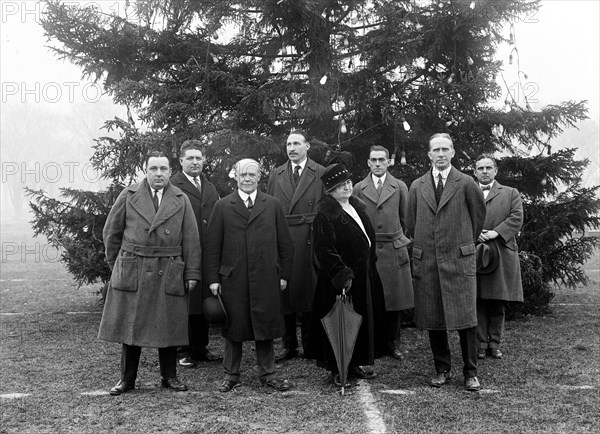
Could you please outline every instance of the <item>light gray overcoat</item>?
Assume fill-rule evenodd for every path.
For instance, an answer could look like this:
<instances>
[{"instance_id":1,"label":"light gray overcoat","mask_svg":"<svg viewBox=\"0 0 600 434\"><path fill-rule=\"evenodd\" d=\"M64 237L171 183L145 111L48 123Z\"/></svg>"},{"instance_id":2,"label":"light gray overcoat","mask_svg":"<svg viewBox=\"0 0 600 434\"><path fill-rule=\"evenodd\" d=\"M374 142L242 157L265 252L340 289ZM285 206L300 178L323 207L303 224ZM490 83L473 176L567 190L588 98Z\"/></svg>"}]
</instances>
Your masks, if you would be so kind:
<instances>
[{"instance_id":1,"label":"light gray overcoat","mask_svg":"<svg viewBox=\"0 0 600 434\"><path fill-rule=\"evenodd\" d=\"M282 206L294 245L294 264L290 280L282 298L283 314L289 314L296 312L311 312L317 277L314 263L312 223L316 214L317 202L324 193L323 183L320 178L326 169L309 158L308 158L295 191L293 186L291 166L290 161L276 168L269 179L267 193L277 198Z\"/></svg>"},{"instance_id":2,"label":"light gray overcoat","mask_svg":"<svg viewBox=\"0 0 600 434\"><path fill-rule=\"evenodd\" d=\"M523 292L518 248L515 238L523 225L523 209L521 197L517 189L501 185L495 181L485 201L487 211L484 229L497 231L500 237L496 238L500 258L498 267L490 274L478 274L478 296L483 299L492 299L523 302Z\"/></svg>"},{"instance_id":3,"label":"light gray overcoat","mask_svg":"<svg viewBox=\"0 0 600 434\"><path fill-rule=\"evenodd\" d=\"M414 304L413 289L408 248L410 241L404 234L406 209L408 202L408 189L405 183L387 173L380 196L377 192L371 174L354 186L354 194L366 204L366 211L376 232L376 247L377 261L376 266L382 281L385 301L385 307L387 311L397 311L412 308Z\"/></svg>"},{"instance_id":4,"label":"light gray overcoat","mask_svg":"<svg viewBox=\"0 0 600 434\"><path fill-rule=\"evenodd\" d=\"M140 183L131 185L122 191L108 215L103 232L107 261L112 270L98 335L100 339L145 347L159 347L182 346L188 344L188 296L183 280L201 280L201 263L199 237L194 214L188 198L180 189L170 184L165 188L159 210L155 212L148 183L145 179Z\"/></svg>"},{"instance_id":5,"label":"light gray overcoat","mask_svg":"<svg viewBox=\"0 0 600 434\"><path fill-rule=\"evenodd\" d=\"M415 322L419 328L431 330L457 330L477 326L476 303L476 276L475 243L483 227L486 212L483 194L475 181L452 167L449 173L439 204L436 204L433 179L430 171L413 182L410 188L407 218L407 233L412 235L414 244L412 252L415 302Z\"/></svg>"}]
</instances>

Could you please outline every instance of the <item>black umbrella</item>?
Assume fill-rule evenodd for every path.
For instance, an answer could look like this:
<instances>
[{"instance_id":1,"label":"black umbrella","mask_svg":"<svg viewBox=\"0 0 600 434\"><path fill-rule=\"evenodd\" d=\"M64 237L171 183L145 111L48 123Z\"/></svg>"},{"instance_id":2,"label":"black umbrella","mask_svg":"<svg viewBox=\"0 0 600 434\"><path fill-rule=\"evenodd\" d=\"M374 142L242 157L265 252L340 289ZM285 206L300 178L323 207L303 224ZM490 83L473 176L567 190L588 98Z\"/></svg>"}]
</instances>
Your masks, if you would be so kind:
<instances>
[{"instance_id":1,"label":"black umbrella","mask_svg":"<svg viewBox=\"0 0 600 434\"><path fill-rule=\"evenodd\" d=\"M362 316L355 312L351 300L344 289L343 294L336 297L336 301L328 314L320 320L322 323L331 345L335 356L340 377L341 389L341 394L344 395L344 389L347 379L348 368L354 349L359 330L362 322Z\"/></svg>"}]
</instances>

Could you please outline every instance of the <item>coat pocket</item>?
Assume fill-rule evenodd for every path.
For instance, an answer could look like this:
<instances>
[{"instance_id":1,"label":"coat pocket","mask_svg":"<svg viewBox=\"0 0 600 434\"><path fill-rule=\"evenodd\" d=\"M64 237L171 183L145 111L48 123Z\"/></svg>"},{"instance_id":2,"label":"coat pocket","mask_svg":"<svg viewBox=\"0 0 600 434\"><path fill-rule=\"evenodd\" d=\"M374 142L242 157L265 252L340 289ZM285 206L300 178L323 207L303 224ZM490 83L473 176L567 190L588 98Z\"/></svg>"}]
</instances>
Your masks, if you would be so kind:
<instances>
[{"instance_id":1,"label":"coat pocket","mask_svg":"<svg viewBox=\"0 0 600 434\"><path fill-rule=\"evenodd\" d=\"M162 281L162 285L166 294L174 296L185 296L185 286L183 278L183 274L185 266L185 263L179 259L170 258L167 267L167 271L163 277Z\"/></svg>"},{"instance_id":2,"label":"coat pocket","mask_svg":"<svg viewBox=\"0 0 600 434\"><path fill-rule=\"evenodd\" d=\"M422 267L423 269L422 260L423 250L417 247L413 247L412 255L413 263L412 262L413 268L413 278L418 279L422 278Z\"/></svg>"},{"instance_id":3,"label":"coat pocket","mask_svg":"<svg viewBox=\"0 0 600 434\"><path fill-rule=\"evenodd\" d=\"M402 237L402 238L394 240L392 242L395 254L397 268L402 268L406 266L409 262L410 258L409 257L408 250L407 246L410 244L410 240L406 237Z\"/></svg>"},{"instance_id":4,"label":"coat pocket","mask_svg":"<svg viewBox=\"0 0 600 434\"><path fill-rule=\"evenodd\" d=\"M219 269L219 273L222 277L223 278L229 278L230 275L233 269L233 266L231 265L222 264Z\"/></svg>"},{"instance_id":5,"label":"coat pocket","mask_svg":"<svg viewBox=\"0 0 600 434\"><path fill-rule=\"evenodd\" d=\"M476 251L475 244L471 243L459 247L461 255L460 262L462 263L463 273L469 276L476 276L476 266L475 253Z\"/></svg>"},{"instance_id":6,"label":"coat pocket","mask_svg":"<svg viewBox=\"0 0 600 434\"><path fill-rule=\"evenodd\" d=\"M138 258L135 256L125 256L121 255L117 258L111 276L110 285L114 290L133 292L137 291L138 273Z\"/></svg>"}]
</instances>

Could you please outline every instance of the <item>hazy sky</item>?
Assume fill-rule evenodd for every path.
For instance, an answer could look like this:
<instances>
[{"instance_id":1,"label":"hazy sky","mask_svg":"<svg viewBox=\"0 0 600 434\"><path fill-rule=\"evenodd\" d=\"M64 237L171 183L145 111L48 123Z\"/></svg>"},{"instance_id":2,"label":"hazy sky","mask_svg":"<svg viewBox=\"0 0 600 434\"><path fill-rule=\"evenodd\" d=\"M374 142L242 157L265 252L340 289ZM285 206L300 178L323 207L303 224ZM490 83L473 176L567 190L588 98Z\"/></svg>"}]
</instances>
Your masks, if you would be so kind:
<instances>
[{"instance_id":1,"label":"hazy sky","mask_svg":"<svg viewBox=\"0 0 600 434\"><path fill-rule=\"evenodd\" d=\"M115 115L124 116L122 108L110 109L108 98L102 97L100 86L81 79L81 71L69 63L58 60L48 51L39 21L44 5L31 1L2 1L0 3L0 80L2 87L1 109L10 104L42 118L47 113L62 113L67 120L72 119L72 125L82 122L81 113L86 113L86 127L91 130L91 138L104 134L99 129L107 118ZM543 0L539 12L519 20L515 25L515 35L520 57L521 70L529 76L523 82L534 110L549 104L569 100L589 100L590 118L598 121L600 109L599 84L600 80L599 67L600 16L599 1ZM27 131L10 131L11 125L7 125L2 114L0 145L5 147L9 131L11 135L11 143L22 143L27 141ZM498 58L505 60L505 79L511 87L517 80L516 65L508 65L508 52L511 47L507 45L498 52ZM101 4L105 10L123 10L125 2L109 0L76 2L83 4ZM90 137L89 155L77 157L86 161L92 153ZM15 135L23 134L23 140L15 140ZM107 115L107 107L114 112ZM57 132L47 131L51 135Z\"/></svg>"}]
</instances>

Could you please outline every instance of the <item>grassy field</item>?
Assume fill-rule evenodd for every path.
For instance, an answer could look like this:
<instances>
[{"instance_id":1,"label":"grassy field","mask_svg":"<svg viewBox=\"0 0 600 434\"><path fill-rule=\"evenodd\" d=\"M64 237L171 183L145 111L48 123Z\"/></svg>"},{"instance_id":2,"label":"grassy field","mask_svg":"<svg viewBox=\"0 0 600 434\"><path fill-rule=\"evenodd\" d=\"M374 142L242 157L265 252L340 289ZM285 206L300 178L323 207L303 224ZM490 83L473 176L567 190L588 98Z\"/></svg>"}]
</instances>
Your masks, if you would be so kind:
<instances>
[{"instance_id":1,"label":"grassy field","mask_svg":"<svg viewBox=\"0 0 600 434\"><path fill-rule=\"evenodd\" d=\"M600 254L585 266L592 282L588 287L571 290L557 288L551 315L509 322L506 328L503 361L487 359L480 364L479 375L484 390L477 393L466 393L462 387L460 352L456 333L451 334L456 377L453 383L441 389L432 389L427 384L434 370L426 333L404 328L403 345L407 355L402 363L389 358L377 360L375 368L379 375L375 380L353 385L350 395L342 397L327 382L327 374L311 362L296 359L278 366L278 374L290 380L294 387L288 392L271 394L259 386L251 343L244 346L242 386L232 393L222 394L216 390L222 379L221 363L205 363L195 369L179 369L179 377L191 387L189 392L175 393L159 389L157 350L143 349L137 390L119 397L108 396L107 391L119 378L120 345L99 341L96 337L101 311L96 287L78 288L43 240L32 238L27 227L3 223L0 293L0 433L109 432L304 433L356 433L375 432L370 418L374 412L382 419L387 432L444 433L571 433L600 432L600 297L599 284ZM222 353L222 341L219 330L212 329L210 349ZM375 407L366 412L365 393Z\"/></svg>"}]
</instances>

